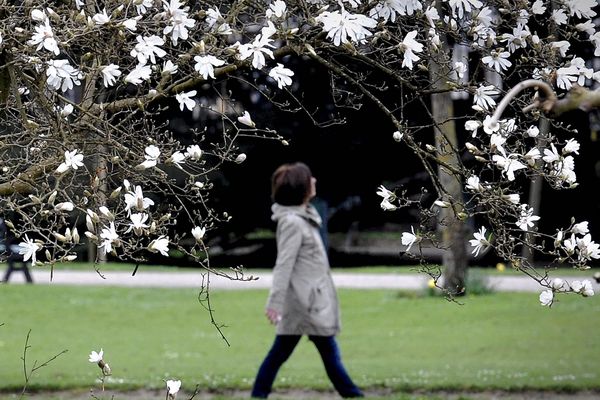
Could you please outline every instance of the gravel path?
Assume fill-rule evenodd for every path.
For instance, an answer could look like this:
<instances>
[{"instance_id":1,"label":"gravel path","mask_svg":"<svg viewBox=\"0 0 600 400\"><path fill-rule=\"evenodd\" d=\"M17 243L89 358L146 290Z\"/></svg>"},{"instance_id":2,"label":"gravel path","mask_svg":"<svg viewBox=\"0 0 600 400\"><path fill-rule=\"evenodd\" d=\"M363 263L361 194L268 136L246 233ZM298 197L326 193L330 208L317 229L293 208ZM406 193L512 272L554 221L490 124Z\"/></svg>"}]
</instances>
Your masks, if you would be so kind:
<instances>
[{"instance_id":1,"label":"gravel path","mask_svg":"<svg viewBox=\"0 0 600 400\"><path fill-rule=\"evenodd\" d=\"M206 282L207 274L193 271L155 272L142 269L134 276L128 271L105 271L101 277L96 271L62 270L55 270L51 281L49 271L31 270L35 284L71 285L145 287L184 288L197 288ZM404 274L333 272L333 278L337 288L386 289L393 289L416 290L426 287L429 277L424 274ZM235 281L214 274L210 274L210 284L212 289L227 289L232 290L269 288L272 281L272 274L268 272L258 272L246 271L247 276L253 275L257 279L250 281ZM493 275L488 277L488 283L495 291L539 292L542 290L539 284L526 276L505 276ZM21 284L25 282L23 274L16 271L11 277L9 283ZM566 281L589 279L593 281L587 274L583 273L579 275L561 276ZM594 290L598 293L600 289L600 285L593 282Z\"/></svg>"}]
</instances>

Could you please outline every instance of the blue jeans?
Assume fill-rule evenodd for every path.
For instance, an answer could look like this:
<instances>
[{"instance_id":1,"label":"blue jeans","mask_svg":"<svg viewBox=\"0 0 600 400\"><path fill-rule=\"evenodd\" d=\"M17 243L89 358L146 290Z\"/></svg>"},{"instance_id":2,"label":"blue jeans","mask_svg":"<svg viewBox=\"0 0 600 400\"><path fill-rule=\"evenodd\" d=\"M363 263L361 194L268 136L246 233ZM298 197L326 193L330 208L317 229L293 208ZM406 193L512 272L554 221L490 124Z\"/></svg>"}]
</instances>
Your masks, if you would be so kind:
<instances>
[{"instance_id":1,"label":"blue jeans","mask_svg":"<svg viewBox=\"0 0 600 400\"><path fill-rule=\"evenodd\" d=\"M251 394L253 398L267 398L270 392L274 381L279 370L282 365L290 356L301 338L301 335L277 335L273 344L266 357L259 368ZM345 398L364 397L363 393L353 382L347 373L342 363L339 349L334 336L309 336L309 338L315 345L320 354L328 376L338 393Z\"/></svg>"}]
</instances>

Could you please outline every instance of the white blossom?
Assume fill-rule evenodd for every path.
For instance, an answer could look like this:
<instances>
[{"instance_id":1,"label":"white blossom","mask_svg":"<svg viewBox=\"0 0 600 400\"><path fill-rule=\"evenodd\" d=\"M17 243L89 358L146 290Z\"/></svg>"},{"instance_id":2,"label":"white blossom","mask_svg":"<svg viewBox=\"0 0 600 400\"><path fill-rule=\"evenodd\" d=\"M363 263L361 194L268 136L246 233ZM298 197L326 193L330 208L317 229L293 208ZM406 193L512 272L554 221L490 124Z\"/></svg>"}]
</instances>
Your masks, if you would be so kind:
<instances>
[{"instance_id":1,"label":"white blossom","mask_svg":"<svg viewBox=\"0 0 600 400\"><path fill-rule=\"evenodd\" d=\"M204 79L208 79L209 76L214 79L215 77L214 72L214 68L222 65L226 62L211 55L207 55L205 56L195 56L194 59L196 62L194 69L202 75Z\"/></svg>"},{"instance_id":2,"label":"white blossom","mask_svg":"<svg viewBox=\"0 0 600 400\"><path fill-rule=\"evenodd\" d=\"M89 356L89 362L93 363L97 363L103 360L103 349L100 349L100 352L92 351Z\"/></svg>"},{"instance_id":3,"label":"white blossom","mask_svg":"<svg viewBox=\"0 0 600 400\"><path fill-rule=\"evenodd\" d=\"M272 68L270 72L269 71L269 76L274 79L277 83L279 90L286 86L292 85L292 80L291 78L295 73L289 69L284 67L282 63L278 63L276 67Z\"/></svg>"},{"instance_id":4,"label":"white blossom","mask_svg":"<svg viewBox=\"0 0 600 400\"><path fill-rule=\"evenodd\" d=\"M539 300L542 306L551 306L553 302L554 295L552 290L543 290L539 296Z\"/></svg>"},{"instance_id":5,"label":"white blossom","mask_svg":"<svg viewBox=\"0 0 600 400\"><path fill-rule=\"evenodd\" d=\"M489 67L494 69L499 73L509 68L513 64L507 59L510 57L510 53L506 51L492 51L489 56L485 56L480 60Z\"/></svg>"},{"instance_id":6,"label":"white blossom","mask_svg":"<svg viewBox=\"0 0 600 400\"><path fill-rule=\"evenodd\" d=\"M591 36L592 34L593 36L596 31L595 29L595 25L592 21L592 20L588 20L581 23L576 24L575 28L580 31L584 32Z\"/></svg>"},{"instance_id":7,"label":"white blossom","mask_svg":"<svg viewBox=\"0 0 600 400\"><path fill-rule=\"evenodd\" d=\"M168 380L166 381L167 389L167 394L170 399L175 399L175 397L180 389L181 385L181 381L179 380Z\"/></svg>"},{"instance_id":8,"label":"white blossom","mask_svg":"<svg viewBox=\"0 0 600 400\"><path fill-rule=\"evenodd\" d=\"M125 78L124 81L132 84L137 85L141 84L144 80L149 80L152 72L152 70L150 66L142 64L138 64Z\"/></svg>"},{"instance_id":9,"label":"white blossom","mask_svg":"<svg viewBox=\"0 0 600 400\"><path fill-rule=\"evenodd\" d=\"M524 156L524 158L527 162L529 166L534 166L536 161L542 157L540 152L538 148L533 148L527 152Z\"/></svg>"},{"instance_id":10,"label":"white blossom","mask_svg":"<svg viewBox=\"0 0 600 400\"><path fill-rule=\"evenodd\" d=\"M170 16L169 23L163 30L163 34L167 35L167 34L171 33L171 40L174 46L177 46L179 39L187 40L189 35L188 29L194 27L196 21L192 18L189 18L187 11L188 7L182 8L184 9L179 8L181 4L178 0L173 0L169 3L163 0L163 6Z\"/></svg>"},{"instance_id":11,"label":"white blossom","mask_svg":"<svg viewBox=\"0 0 600 400\"><path fill-rule=\"evenodd\" d=\"M127 233L132 230L133 230L135 234L139 236L143 233L144 229L147 229L149 226L145 223L149 218L148 214L144 213L134 213L130 215L131 223L125 233Z\"/></svg>"},{"instance_id":12,"label":"white blossom","mask_svg":"<svg viewBox=\"0 0 600 400\"><path fill-rule=\"evenodd\" d=\"M430 30L431 32L431 29L435 28L435 21L439 20L440 18L439 14L436 7L434 6L429 6L426 10L424 14L431 28Z\"/></svg>"},{"instance_id":13,"label":"white blossom","mask_svg":"<svg viewBox=\"0 0 600 400\"><path fill-rule=\"evenodd\" d=\"M241 45L238 46L239 57L242 61L252 56L252 66L257 69L262 69L266 63L265 55L269 56L272 60L274 57L273 52L268 47L274 47L271 43L273 40L266 36L261 34L256 36L253 42Z\"/></svg>"},{"instance_id":14,"label":"white blossom","mask_svg":"<svg viewBox=\"0 0 600 400\"><path fill-rule=\"evenodd\" d=\"M184 164L186 156L180 151L176 151L172 153L172 154L166 161L167 163L172 164L173 164L178 167L181 167L181 164Z\"/></svg>"},{"instance_id":15,"label":"white blossom","mask_svg":"<svg viewBox=\"0 0 600 400\"><path fill-rule=\"evenodd\" d=\"M579 261L585 261L600 258L600 245L591 240L591 236L588 232L583 238L576 238L577 247L579 251Z\"/></svg>"},{"instance_id":16,"label":"white blossom","mask_svg":"<svg viewBox=\"0 0 600 400\"><path fill-rule=\"evenodd\" d=\"M215 8L210 8L206 11L206 15L205 20L208 25L209 28L215 27L218 22L223 21L223 19L222 15L218 9L219 8L213 7Z\"/></svg>"},{"instance_id":17,"label":"white blossom","mask_svg":"<svg viewBox=\"0 0 600 400\"><path fill-rule=\"evenodd\" d=\"M153 0L136 0L138 1L134 1L136 8L137 13L141 15L146 13L147 11L153 7Z\"/></svg>"},{"instance_id":18,"label":"white blossom","mask_svg":"<svg viewBox=\"0 0 600 400\"><path fill-rule=\"evenodd\" d=\"M501 37L501 42L506 42L509 52L512 53L521 48L526 48L527 44L527 38L532 35L529 31L527 26L518 24L513 30L512 33L504 33Z\"/></svg>"},{"instance_id":19,"label":"white blossom","mask_svg":"<svg viewBox=\"0 0 600 400\"><path fill-rule=\"evenodd\" d=\"M343 9L340 11L329 12L325 11L315 18L317 21L323 24L323 28L327 33L327 37L331 39L336 46L352 41L358 44L373 34L366 28L373 28L377 25L377 21L361 14L351 14Z\"/></svg>"},{"instance_id":20,"label":"white blossom","mask_svg":"<svg viewBox=\"0 0 600 400\"><path fill-rule=\"evenodd\" d=\"M36 51L44 48L58 56L60 53L57 40L55 39L53 31L50 25L50 21L46 18L43 23L35 27L35 32L32 37L27 43L28 45L33 46L37 45Z\"/></svg>"},{"instance_id":21,"label":"white blossom","mask_svg":"<svg viewBox=\"0 0 600 400\"><path fill-rule=\"evenodd\" d=\"M569 16L575 16L578 18L592 18L596 16L596 12L593 10L598 4L596 0L565 0L565 3L569 10Z\"/></svg>"},{"instance_id":22,"label":"white blossom","mask_svg":"<svg viewBox=\"0 0 600 400\"><path fill-rule=\"evenodd\" d=\"M588 233L589 233L588 222L589 221L584 221L573 225L575 226L571 227L571 231L573 234L584 235Z\"/></svg>"},{"instance_id":23,"label":"white blossom","mask_svg":"<svg viewBox=\"0 0 600 400\"><path fill-rule=\"evenodd\" d=\"M478 0L448 0L448 3L452 9L452 13L454 17L463 18L465 12L470 13L474 10L481 8L484 4Z\"/></svg>"},{"instance_id":24,"label":"white blossom","mask_svg":"<svg viewBox=\"0 0 600 400\"><path fill-rule=\"evenodd\" d=\"M407 247L405 251L408 252L412 246L414 244L419 242L420 238L415 234L413 225L412 227L411 225L411 232L403 232L401 238L401 243Z\"/></svg>"},{"instance_id":25,"label":"white blossom","mask_svg":"<svg viewBox=\"0 0 600 400\"><path fill-rule=\"evenodd\" d=\"M493 108L496 104L495 100L491 96L499 95L499 92L494 85L480 85L475 91L473 103L485 110L489 110Z\"/></svg>"},{"instance_id":26,"label":"white blossom","mask_svg":"<svg viewBox=\"0 0 600 400\"><path fill-rule=\"evenodd\" d=\"M148 246L148 250L152 252L159 252L164 256L169 256L168 252L169 238L164 236L165 235L161 235L160 237L152 241Z\"/></svg>"},{"instance_id":27,"label":"white blossom","mask_svg":"<svg viewBox=\"0 0 600 400\"><path fill-rule=\"evenodd\" d=\"M465 186L466 190L477 191L483 191L484 187L481 185L480 180L478 176L473 175L466 179L468 180Z\"/></svg>"},{"instance_id":28,"label":"white blossom","mask_svg":"<svg viewBox=\"0 0 600 400\"><path fill-rule=\"evenodd\" d=\"M114 221L115 217L113 213L105 206L101 206L100 205L99 210L103 217L104 217L110 221Z\"/></svg>"},{"instance_id":29,"label":"white blossom","mask_svg":"<svg viewBox=\"0 0 600 400\"><path fill-rule=\"evenodd\" d=\"M165 51L158 46L164 45L164 40L158 36L154 35L150 36L144 36L138 35L136 38L137 43L130 53L131 57L137 57L140 64L146 64L149 59L152 64L156 64L156 57L162 58L166 55Z\"/></svg>"},{"instance_id":30,"label":"white blossom","mask_svg":"<svg viewBox=\"0 0 600 400\"><path fill-rule=\"evenodd\" d=\"M42 249L42 245L34 240L29 238L26 233L24 240L18 244L19 250L19 254L23 255L23 261L27 262L30 258L32 265L36 265L36 252Z\"/></svg>"},{"instance_id":31,"label":"white blossom","mask_svg":"<svg viewBox=\"0 0 600 400\"><path fill-rule=\"evenodd\" d=\"M563 154L568 154L572 153L579 154L580 145L578 141L572 138L566 142L566 143L562 151Z\"/></svg>"},{"instance_id":32,"label":"white blossom","mask_svg":"<svg viewBox=\"0 0 600 400\"><path fill-rule=\"evenodd\" d=\"M404 134L399 131L395 131L392 136L393 138L396 142L400 142L402 139L404 135Z\"/></svg>"},{"instance_id":33,"label":"white blossom","mask_svg":"<svg viewBox=\"0 0 600 400\"><path fill-rule=\"evenodd\" d=\"M543 161L549 164L559 160L560 159L560 155L559 155L557 150L553 143L550 144L551 148L549 149L544 149L544 156L542 157Z\"/></svg>"},{"instance_id":34,"label":"white blossom","mask_svg":"<svg viewBox=\"0 0 600 400\"><path fill-rule=\"evenodd\" d=\"M54 210L60 212L69 212L73 211L74 207L74 204L71 202L62 202L55 205Z\"/></svg>"},{"instance_id":35,"label":"white blossom","mask_svg":"<svg viewBox=\"0 0 600 400\"><path fill-rule=\"evenodd\" d=\"M506 194L508 195L503 195L502 198L513 204L518 205L520 202L520 195L518 194Z\"/></svg>"},{"instance_id":36,"label":"white blossom","mask_svg":"<svg viewBox=\"0 0 600 400\"><path fill-rule=\"evenodd\" d=\"M474 247L472 253L477 257L482 249L486 248L490 244L486 237L486 230L485 226L482 226L479 231L474 233L474 239L470 239L470 245Z\"/></svg>"},{"instance_id":37,"label":"white blossom","mask_svg":"<svg viewBox=\"0 0 600 400\"><path fill-rule=\"evenodd\" d=\"M483 122L483 128L486 133L490 135L500 130L500 123L497 121L493 120L492 116L487 114Z\"/></svg>"},{"instance_id":38,"label":"white blossom","mask_svg":"<svg viewBox=\"0 0 600 400\"><path fill-rule=\"evenodd\" d=\"M533 215L533 208L529 207L525 203L521 205L520 215L518 220L516 224L520 229L524 231L528 231L530 227L534 227L534 222L539 220L540 218L539 216Z\"/></svg>"},{"instance_id":39,"label":"white blossom","mask_svg":"<svg viewBox=\"0 0 600 400\"><path fill-rule=\"evenodd\" d=\"M551 285L553 289L558 291L562 290L565 286L565 282L561 279L559 278L555 278L551 281Z\"/></svg>"},{"instance_id":40,"label":"white blossom","mask_svg":"<svg viewBox=\"0 0 600 400\"><path fill-rule=\"evenodd\" d=\"M396 21L396 15L413 15L418 10L422 10L422 5L420 1L416 0L382 0L369 11L369 16L375 18L381 18L386 22L391 21L392 23Z\"/></svg>"},{"instance_id":41,"label":"white blossom","mask_svg":"<svg viewBox=\"0 0 600 400\"><path fill-rule=\"evenodd\" d=\"M482 124L480 121L474 120L470 120L466 121L464 126L466 131L473 131L472 136L475 137L479 128L483 125Z\"/></svg>"},{"instance_id":42,"label":"white blossom","mask_svg":"<svg viewBox=\"0 0 600 400\"><path fill-rule=\"evenodd\" d=\"M243 116L238 117L237 120L241 123L247 126L255 128L254 127L256 126L250 115L248 111L244 111L244 112Z\"/></svg>"},{"instance_id":43,"label":"white blossom","mask_svg":"<svg viewBox=\"0 0 600 400\"><path fill-rule=\"evenodd\" d=\"M551 18L556 24L557 25L563 25L567 23L568 19L568 18L563 9L555 9L552 13Z\"/></svg>"},{"instance_id":44,"label":"white blossom","mask_svg":"<svg viewBox=\"0 0 600 400\"><path fill-rule=\"evenodd\" d=\"M183 111L185 107L186 108L191 111L195 108L196 104L196 102L193 98L197 93L196 89L191 91L179 93L175 96L177 101L179 102L180 110Z\"/></svg>"},{"instance_id":45,"label":"white blossom","mask_svg":"<svg viewBox=\"0 0 600 400\"><path fill-rule=\"evenodd\" d=\"M265 15L269 19L274 17L278 18L282 18L285 16L286 12L286 4L284 1L280 0L276 0L270 4L268 9L266 10Z\"/></svg>"},{"instance_id":46,"label":"white blossom","mask_svg":"<svg viewBox=\"0 0 600 400\"><path fill-rule=\"evenodd\" d=\"M69 64L69 61L65 59L61 59L57 60L52 60L48 61L48 67L46 71L48 86L56 90L59 89L64 92L68 90L73 89L75 85L79 86L82 75L80 71Z\"/></svg>"},{"instance_id":47,"label":"white blossom","mask_svg":"<svg viewBox=\"0 0 600 400\"><path fill-rule=\"evenodd\" d=\"M384 198L380 204L380 207L385 211L392 211L397 209L397 206L396 206L390 202L390 199L386 198Z\"/></svg>"},{"instance_id":48,"label":"white blossom","mask_svg":"<svg viewBox=\"0 0 600 400\"><path fill-rule=\"evenodd\" d=\"M137 24L138 20L142 17L137 17L131 18L124 21L122 24L128 30L133 32L137 30Z\"/></svg>"},{"instance_id":49,"label":"white blossom","mask_svg":"<svg viewBox=\"0 0 600 400\"><path fill-rule=\"evenodd\" d=\"M581 294L585 297L589 297L594 296L595 293L592 286L591 282L588 280L584 280L582 283L582 287Z\"/></svg>"},{"instance_id":50,"label":"white blossom","mask_svg":"<svg viewBox=\"0 0 600 400\"><path fill-rule=\"evenodd\" d=\"M101 245L98 247L102 250L103 254L108 254L113 250L113 246L117 243L119 239L119 235L117 234L116 229L114 222L110 222L109 226L103 228L100 234L100 238L103 239Z\"/></svg>"},{"instance_id":51,"label":"white blossom","mask_svg":"<svg viewBox=\"0 0 600 400\"><path fill-rule=\"evenodd\" d=\"M414 30L408 33L407 33L399 47L399 50L403 51L404 55L402 67L407 67L412 70L413 66L413 62L418 61L420 58L413 53L418 53L423 51L423 44L418 43L415 39L418 31Z\"/></svg>"},{"instance_id":52,"label":"white blossom","mask_svg":"<svg viewBox=\"0 0 600 400\"><path fill-rule=\"evenodd\" d=\"M188 146L185 153L185 157L189 158L196 161L200 160L202 156L202 152L201 148L197 145L190 145L192 146Z\"/></svg>"},{"instance_id":53,"label":"white blossom","mask_svg":"<svg viewBox=\"0 0 600 400\"><path fill-rule=\"evenodd\" d=\"M546 10L543 0L536 0L532 5L532 12L535 14L539 15L543 14Z\"/></svg>"},{"instance_id":54,"label":"white blossom","mask_svg":"<svg viewBox=\"0 0 600 400\"><path fill-rule=\"evenodd\" d=\"M124 195L124 200L126 204L125 209L129 215L132 209L139 211L143 211L154 204L153 200L144 196L141 186L136 185L133 191L130 191Z\"/></svg>"},{"instance_id":55,"label":"white blossom","mask_svg":"<svg viewBox=\"0 0 600 400\"><path fill-rule=\"evenodd\" d=\"M202 227L195 226L191 231L192 234L195 239L199 242L203 240L206 230L206 228Z\"/></svg>"},{"instance_id":56,"label":"white blossom","mask_svg":"<svg viewBox=\"0 0 600 400\"><path fill-rule=\"evenodd\" d=\"M59 166L55 171L60 174L66 172L70 168L77 170L78 168L83 166L83 160L84 156L77 149L72 151L65 151L64 155L65 157L65 161L59 165Z\"/></svg>"},{"instance_id":57,"label":"white blossom","mask_svg":"<svg viewBox=\"0 0 600 400\"><path fill-rule=\"evenodd\" d=\"M161 152L159 148L154 145L150 145L145 148L145 161L140 164L140 167L144 169L150 168L156 166Z\"/></svg>"},{"instance_id":58,"label":"white blossom","mask_svg":"<svg viewBox=\"0 0 600 400\"><path fill-rule=\"evenodd\" d=\"M492 160L498 167L502 169L502 174L506 176L509 181L513 181L515 178L514 172L518 170L526 168L526 166L522 163L516 159L517 154L512 154L506 155L503 148L499 148L501 154L496 154L492 156Z\"/></svg>"},{"instance_id":59,"label":"white blossom","mask_svg":"<svg viewBox=\"0 0 600 400\"><path fill-rule=\"evenodd\" d=\"M538 136L539 134L539 128L533 125L529 127L526 132L527 136L530 137L534 138Z\"/></svg>"},{"instance_id":60,"label":"white blossom","mask_svg":"<svg viewBox=\"0 0 600 400\"><path fill-rule=\"evenodd\" d=\"M387 189L384 185L380 185L377 190L376 194L387 200L392 199L392 201L396 198L395 194L391 191Z\"/></svg>"},{"instance_id":61,"label":"white blossom","mask_svg":"<svg viewBox=\"0 0 600 400\"><path fill-rule=\"evenodd\" d=\"M63 107L58 109L59 112L61 116L66 118L67 117L73 113L74 109L73 105L71 104L67 104Z\"/></svg>"},{"instance_id":62,"label":"white blossom","mask_svg":"<svg viewBox=\"0 0 600 400\"><path fill-rule=\"evenodd\" d=\"M114 64L110 64L110 65L103 67L101 71L103 78L103 83L105 87L109 87L114 85L116 80L122 73L119 69L120 67L119 66Z\"/></svg>"},{"instance_id":63,"label":"white blossom","mask_svg":"<svg viewBox=\"0 0 600 400\"><path fill-rule=\"evenodd\" d=\"M572 44L568 41L564 40L565 41L558 41L552 42L550 43L552 48L558 50L561 56L562 57L566 57L566 54Z\"/></svg>"},{"instance_id":64,"label":"white blossom","mask_svg":"<svg viewBox=\"0 0 600 400\"><path fill-rule=\"evenodd\" d=\"M110 22L110 17L107 13L106 9L105 7L101 13L99 13L95 14L92 18L95 24L100 26Z\"/></svg>"},{"instance_id":65,"label":"white blossom","mask_svg":"<svg viewBox=\"0 0 600 400\"><path fill-rule=\"evenodd\" d=\"M43 10L37 9L32 9L30 14L33 21L40 22L44 22L49 19L48 18L48 17Z\"/></svg>"},{"instance_id":66,"label":"white blossom","mask_svg":"<svg viewBox=\"0 0 600 400\"><path fill-rule=\"evenodd\" d=\"M172 60L168 60L163 64L162 73L164 74L168 74L172 75L176 73L178 70L178 66L171 61Z\"/></svg>"}]
</instances>

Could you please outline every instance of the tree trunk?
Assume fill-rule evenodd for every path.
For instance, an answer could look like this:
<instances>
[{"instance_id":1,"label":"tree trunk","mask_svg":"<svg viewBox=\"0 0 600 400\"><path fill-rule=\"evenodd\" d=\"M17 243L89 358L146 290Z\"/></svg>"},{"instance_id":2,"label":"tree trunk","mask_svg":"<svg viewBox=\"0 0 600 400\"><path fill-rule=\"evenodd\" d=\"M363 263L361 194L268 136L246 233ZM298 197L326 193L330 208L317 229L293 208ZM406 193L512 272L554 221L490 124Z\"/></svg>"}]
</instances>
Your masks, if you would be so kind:
<instances>
[{"instance_id":1,"label":"tree trunk","mask_svg":"<svg viewBox=\"0 0 600 400\"><path fill-rule=\"evenodd\" d=\"M531 180L528 199L528 204L532 207L534 215L539 215L540 206L541 206L542 195L543 177L537 176ZM537 147L541 149L545 148L549 130L549 120L541 115L539 125L539 134L537 140ZM534 253L530 247L524 246L522 251L522 255L526 260L528 264L533 265L534 259ZM526 242L528 243L535 244L535 236L530 234L526 234ZM542 164L542 160L537 160L538 167Z\"/></svg>"},{"instance_id":2,"label":"tree trunk","mask_svg":"<svg viewBox=\"0 0 600 400\"><path fill-rule=\"evenodd\" d=\"M464 294L466 276L468 264L466 249L466 230L464 222L457 218L456 213L463 210L454 208L442 208L438 220L438 229L442 235L442 241L445 251L443 256L444 276L444 288L454 295ZM449 92L432 95L432 113L437 125L435 132L435 139L440 158L449 165L455 166L459 164L458 156L451 148L457 148L457 137L455 123L450 119L453 115L453 105ZM454 176L441 166L438 169L438 177L442 186L450 199L457 203L462 203L462 184L459 177Z\"/></svg>"},{"instance_id":3,"label":"tree trunk","mask_svg":"<svg viewBox=\"0 0 600 400\"><path fill-rule=\"evenodd\" d=\"M438 229L441 233L444 250L443 261L444 271L443 276L444 288L454 295L461 295L465 293L465 285L468 263L466 248L466 230L464 222L457 217L457 213L463 212L459 204L463 204L462 183L460 177L453 175L442 166L438 166L438 177L442 187L445 192L444 197L450 200L456 207L442 208L438 218ZM435 123L435 143L439 158L450 166L459 166L458 144L456 126L453 119L454 115L454 109L450 90L434 94L431 98L432 115ZM435 59L431 60L429 64L429 75L435 89L443 90L448 88L447 82L451 81L449 67L451 58L443 49L448 49L444 38L440 38L442 42L442 46Z\"/></svg>"}]
</instances>

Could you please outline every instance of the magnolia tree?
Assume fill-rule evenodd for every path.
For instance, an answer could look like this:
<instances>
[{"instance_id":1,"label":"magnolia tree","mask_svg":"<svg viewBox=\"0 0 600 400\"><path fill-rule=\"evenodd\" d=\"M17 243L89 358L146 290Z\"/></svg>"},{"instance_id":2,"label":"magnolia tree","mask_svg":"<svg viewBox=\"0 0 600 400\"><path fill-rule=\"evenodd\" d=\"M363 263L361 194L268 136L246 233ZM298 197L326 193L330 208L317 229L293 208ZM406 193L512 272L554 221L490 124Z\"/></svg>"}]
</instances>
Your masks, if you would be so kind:
<instances>
[{"instance_id":1,"label":"magnolia tree","mask_svg":"<svg viewBox=\"0 0 600 400\"><path fill-rule=\"evenodd\" d=\"M228 83L244 81L266 100L284 108L302 108L312 117L312 107L301 102L302 87L294 84L295 74L286 61L294 59L319 65L330 74L331 87L321 89L341 107L359 108L364 101L376 105L390 125L390 142L409 147L430 174L437 198L433 205L405 196L401 189L380 187L384 210L408 206L419 208L425 224L402 234L402 244L417 248L427 240L450 248L460 272L460 253L464 251L464 221L476 215L479 226L470 244L475 255L488 246L545 287L540 300L549 306L558 291L593 295L590 282L563 282L535 269L520 253L524 246L554 258L549 267L567 263L581 269L600 256L600 248L590 237L586 221L576 221L544 233L536 229L539 218L522 198L529 180L539 176L558 191L576 186L575 159L580 146L572 131L557 124L541 135L536 124L548 113L559 113L582 104L595 105L595 94L580 88L600 77L584 58L600 52L600 37L593 22L596 4L594 0L534 1L427 0L343 1L185 2L144 0L68 1L56 2L0 2L0 95L2 118L0 191L9 229L20 239L19 252L36 266L76 260L80 248L90 244L97 249L99 259L109 254L124 260L143 261L149 252L167 254L174 248L211 270L203 238L230 216L211 203L211 174L227 162L243 163L245 156L235 143L242 136L267 137L287 142L268 126L257 126ZM191 114L200 111L212 116L205 129L192 129L184 135L175 135L167 118L170 106ZM460 121L468 132L468 142L459 137L452 97L473 99L473 113ZM497 100L505 94L503 87L530 79L545 91L526 90L505 98L514 100L493 115ZM458 279L447 278L448 285L459 293L464 283L460 273ZM425 221L435 217L442 229L427 232ZM418 121L403 111L408 107L421 109ZM580 95L573 101L561 96L575 90ZM185 233L176 229L184 220L191 227ZM234 270L231 279L251 279ZM519 106L535 104L523 112Z\"/></svg>"}]
</instances>

